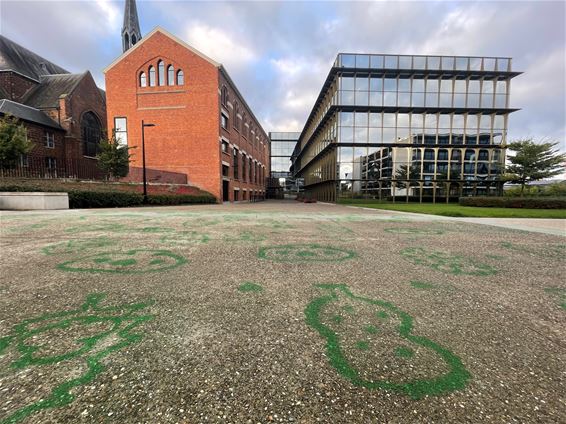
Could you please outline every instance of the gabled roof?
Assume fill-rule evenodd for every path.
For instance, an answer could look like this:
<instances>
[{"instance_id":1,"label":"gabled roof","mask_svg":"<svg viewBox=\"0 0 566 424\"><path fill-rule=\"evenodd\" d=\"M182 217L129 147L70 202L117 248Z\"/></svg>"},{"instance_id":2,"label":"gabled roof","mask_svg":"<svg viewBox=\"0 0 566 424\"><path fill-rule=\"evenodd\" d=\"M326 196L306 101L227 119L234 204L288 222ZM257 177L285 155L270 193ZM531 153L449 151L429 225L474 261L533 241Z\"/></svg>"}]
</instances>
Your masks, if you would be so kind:
<instances>
[{"instance_id":1,"label":"gabled roof","mask_svg":"<svg viewBox=\"0 0 566 424\"><path fill-rule=\"evenodd\" d=\"M15 102L7 99L0 100L0 114L9 114L22 120L39 124L45 126L61 130L63 130L60 125L38 109Z\"/></svg>"},{"instance_id":2,"label":"gabled roof","mask_svg":"<svg viewBox=\"0 0 566 424\"><path fill-rule=\"evenodd\" d=\"M139 42L122 54L107 67L103 71L104 74L127 56L137 49L142 45L155 34L159 32L164 35L186 48L198 56L207 61L217 68L221 66L221 64L215 61L193 47L183 41L177 37L165 30L160 27L155 27L152 31L142 38Z\"/></svg>"},{"instance_id":3,"label":"gabled roof","mask_svg":"<svg viewBox=\"0 0 566 424\"><path fill-rule=\"evenodd\" d=\"M76 87L87 74L86 72L82 74L70 74L48 75L40 77L40 84L33 88L22 102L35 108L46 108L57 107L59 103L59 98L62 96L71 94Z\"/></svg>"},{"instance_id":4,"label":"gabled roof","mask_svg":"<svg viewBox=\"0 0 566 424\"><path fill-rule=\"evenodd\" d=\"M13 71L38 81L42 75L55 74L65 74L70 72L49 61L1 35L0 36L0 71Z\"/></svg>"}]
</instances>

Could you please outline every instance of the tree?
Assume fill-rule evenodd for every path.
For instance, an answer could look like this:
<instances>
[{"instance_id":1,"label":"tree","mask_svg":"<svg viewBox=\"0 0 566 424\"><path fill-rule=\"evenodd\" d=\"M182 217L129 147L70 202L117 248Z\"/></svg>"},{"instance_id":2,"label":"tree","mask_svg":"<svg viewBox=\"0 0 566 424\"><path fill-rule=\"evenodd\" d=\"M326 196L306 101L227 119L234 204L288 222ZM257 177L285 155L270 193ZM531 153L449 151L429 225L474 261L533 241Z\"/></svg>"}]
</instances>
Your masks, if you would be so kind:
<instances>
[{"instance_id":1,"label":"tree","mask_svg":"<svg viewBox=\"0 0 566 424\"><path fill-rule=\"evenodd\" d=\"M33 149L34 143L27 140L27 132L25 126L16 118L8 114L0 118L0 169L10 169L16 167L20 160L21 156L29 153Z\"/></svg>"},{"instance_id":2,"label":"tree","mask_svg":"<svg viewBox=\"0 0 566 424\"><path fill-rule=\"evenodd\" d=\"M129 172L129 164L131 155L128 151L132 148L120 143L119 144L113 132L111 139L102 139L100 143L100 153L97 155L99 168L103 170L110 178L121 178L127 176Z\"/></svg>"},{"instance_id":3,"label":"tree","mask_svg":"<svg viewBox=\"0 0 566 424\"><path fill-rule=\"evenodd\" d=\"M403 165L398 168L395 174L395 179L400 187L408 188L413 184L414 186L415 180L420 180L420 166L416 165L409 167L407 165Z\"/></svg>"},{"instance_id":4,"label":"tree","mask_svg":"<svg viewBox=\"0 0 566 424\"><path fill-rule=\"evenodd\" d=\"M531 181L537 181L545 178L549 178L561 174L564 170L564 166L566 162L566 154L562 153L556 148L560 142L546 142L536 143L531 139L526 139L513 142L508 145L508 149L516 154L507 157L511 164L507 166L506 173L503 179L516 183L521 184L521 195L523 195L524 189L526 184Z\"/></svg>"}]
</instances>

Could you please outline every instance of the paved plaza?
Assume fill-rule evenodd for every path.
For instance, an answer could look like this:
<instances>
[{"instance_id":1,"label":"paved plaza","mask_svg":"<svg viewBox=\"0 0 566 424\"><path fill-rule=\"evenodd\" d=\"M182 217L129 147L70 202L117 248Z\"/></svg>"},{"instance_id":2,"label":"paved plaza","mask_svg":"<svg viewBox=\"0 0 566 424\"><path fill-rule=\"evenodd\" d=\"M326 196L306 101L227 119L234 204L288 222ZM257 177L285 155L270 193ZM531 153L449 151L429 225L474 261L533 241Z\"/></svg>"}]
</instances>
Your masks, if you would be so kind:
<instances>
[{"instance_id":1,"label":"paved plaza","mask_svg":"<svg viewBox=\"0 0 566 424\"><path fill-rule=\"evenodd\" d=\"M566 303L564 222L469 222L457 219L322 204L270 201L264 203L178 207L1 213L0 340L0 423L197 423L205 422L395 423L452 422L558 423L566 421Z\"/></svg>"}]
</instances>

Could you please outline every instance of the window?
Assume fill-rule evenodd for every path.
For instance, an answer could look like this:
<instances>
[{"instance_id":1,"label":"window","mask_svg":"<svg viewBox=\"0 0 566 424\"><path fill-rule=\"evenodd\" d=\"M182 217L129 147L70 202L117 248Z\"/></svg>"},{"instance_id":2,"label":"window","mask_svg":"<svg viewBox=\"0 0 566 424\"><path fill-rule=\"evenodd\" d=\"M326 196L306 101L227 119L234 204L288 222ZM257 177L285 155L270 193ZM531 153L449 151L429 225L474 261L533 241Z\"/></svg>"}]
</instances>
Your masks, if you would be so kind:
<instances>
[{"instance_id":1,"label":"window","mask_svg":"<svg viewBox=\"0 0 566 424\"><path fill-rule=\"evenodd\" d=\"M239 179L239 168L238 164L239 160L238 155L238 150L234 148L233 151L233 178L237 180Z\"/></svg>"},{"instance_id":2,"label":"window","mask_svg":"<svg viewBox=\"0 0 566 424\"><path fill-rule=\"evenodd\" d=\"M116 140L119 145L128 146L127 131L127 118L123 117L114 117L114 126L115 136Z\"/></svg>"},{"instance_id":3,"label":"window","mask_svg":"<svg viewBox=\"0 0 566 424\"><path fill-rule=\"evenodd\" d=\"M54 133L50 132L45 132L44 136L45 146L45 147L50 148L54 148L55 146Z\"/></svg>"},{"instance_id":4,"label":"window","mask_svg":"<svg viewBox=\"0 0 566 424\"><path fill-rule=\"evenodd\" d=\"M184 85L184 74L182 70L178 70L177 73L177 85L181 85L180 86Z\"/></svg>"},{"instance_id":5,"label":"window","mask_svg":"<svg viewBox=\"0 0 566 424\"><path fill-rule=\"evenodd\" d=\"M158 85L160 86L164 86L165 84L165 68L164 64L162 60L161 60L159 61L158 62Z\"/></svg>"},{"instance_id":6,"label":"window","mask_svg":"<svg viewBox=\"0 0 566 424\"><path fill-rule=\"evenodd\" d=\"M246 173L246 169L247 161L245 155L242 155L242 179L245 183L246 181L246 177L247 177Z\"/></svg>"},{"instance_id":7,"label":"window","mask_svg":"<svg viewBox=\"0 0 566 424\"><path fill-rule=\"evenodd\" d=\"M252 162L252 158L250 156L248 160L249 164L248 168L249 176L248 180L251 184L253 182L252 175L252 166L253 166Z\"/></svg>"},{"instance_id":8,"label":"window","mask_svg":"<svg viewBox=\"0 0 566 424\"><path fill-rule=\"evenodd\" d=\"M222 176L225 177L229 177L229 166L223 164L222 167Z\"/></svg>"},{"instance_id":9,"label":"window","mask_svg":"<svg viewBox=\"0 0 566 424\"><path fill-rule=\"evenodd\" d=\"M224 86L223 85L221 92L221 103L222 105L227 106L228 100L228 91L226 87Z\"/></svg>"},{"instance_id":10,"label":"window","mask_svg":"<svg viewBox=\"0 0 566 424\"><path fill-rule=\"evenodd\" d=\"M169 86L173 86L175 84L174 75L174 69L173 65L169 65L167 69L167 74L168 84Z\"/></svg>"},{"instance_id":11,"label":"window","mask_svg":"<svg viewBox=\"0 0 566 424\"><path fill-rule=\"evenodd\" d=\"M51 171L56 169L56 158L52 157L45 157L45 165L47 169Z\"/></svg>"},{"instance_id":12,"label":"window","mask_svg":"<svg viewBox=\"0 0 566 424\"><path fill-rule=\"evenodd\" d=\"M102 132L102 128L100 122L94 113L88 112L83 115L81 122L81 133L83 145L83 155L91 157L95 157L99 150L99 145Z\"/></svg>"},{"instance_id":13,"label":"window","mask_svg":"<svg viewBox=\"0 0 566 424\"><path fill-rule=\"evenodd\" d=\"M221 144L222 152L227 153L228 153L228 149L229 145L228 142L227 142L223 140Z\"/></svg>"},{"instance_id":14,"label":"window","mask_svg":"<svg viewBox=\"0 0 566 424\"><path fill-rule=\"evenodd\" d=\"M239 190L234 190L234 200L235 202L239 201Z\"/></svg>"},{"instance_id":15,"label":"window","mask_svg":"<svg viewBox=\"0 0 566 424\"><path fill-rule=\"evenodd\" d=\"M221 127L226 130L228 130L228 117L223 113L221 113Z\"/></svg>"},{"instance_id":16,"label":"window","mask_svg":"<svg viewBox=\"0 0 566 424\"><path fill-rule=\"evenodd\" d=\"M150 87L154 87L156 83L155 78L156 78L155 69L152 65L151 67L150 65L148 73L149 75L149 85Z\"/></svg>"},{"instance_id":17,"label":"window","mask_svg":"<svg viewBox=\"0 0 566 424\"><path fill-rule=\"evenodd\" d=\"M20 155L20 166L23 167L29 167L29 155L25 154L21 154L23 155Z\"/></svg>"},{"instance_id":18,"label":"window","mask_svg":"<svg viewBox=\"0 0 566 424\"><path fill-rule=\"evenodd\" d=\"M147 87L147 80L145 72L141 71L139 77L139 83L140 87Z\"/></svg>"}]
</instances>

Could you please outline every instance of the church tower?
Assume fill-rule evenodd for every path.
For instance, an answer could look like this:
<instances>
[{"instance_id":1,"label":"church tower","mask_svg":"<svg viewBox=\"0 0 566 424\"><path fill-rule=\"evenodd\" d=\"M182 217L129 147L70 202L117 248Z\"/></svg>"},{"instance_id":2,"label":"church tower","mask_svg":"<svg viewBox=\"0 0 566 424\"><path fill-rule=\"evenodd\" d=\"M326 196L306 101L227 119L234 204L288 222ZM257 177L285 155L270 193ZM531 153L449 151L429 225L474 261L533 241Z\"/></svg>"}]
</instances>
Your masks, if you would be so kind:
<instances>
[{"instance_id":1,"label":"church tower","mask_svg":"<svg viewBox=\"0 0 566 424\"><path fill-rule=\"evenodd\" d=\"M141 34L135 0L125 0L125 6L124 19L122 31L122 38L123 52L124 52L137 43L141 38Z\"/></svg>"}]
</instances>

